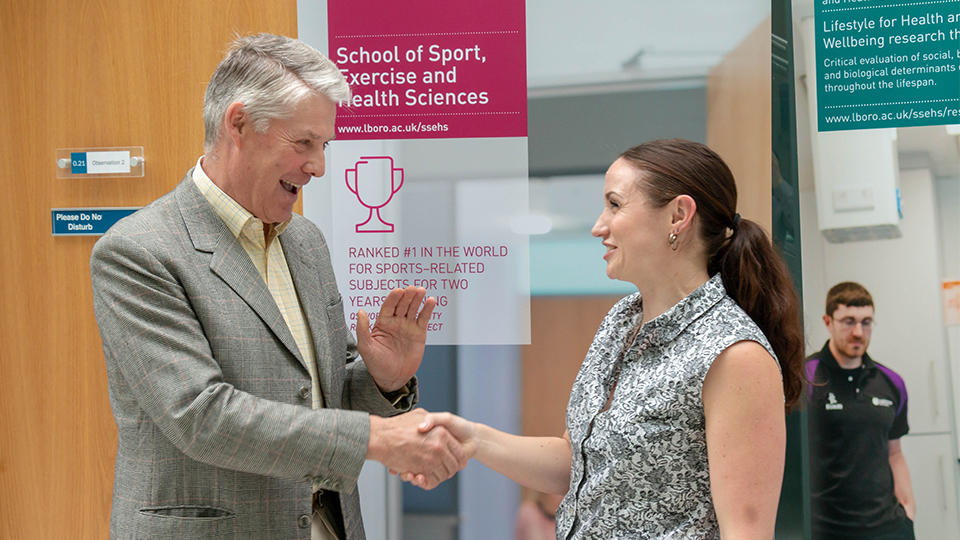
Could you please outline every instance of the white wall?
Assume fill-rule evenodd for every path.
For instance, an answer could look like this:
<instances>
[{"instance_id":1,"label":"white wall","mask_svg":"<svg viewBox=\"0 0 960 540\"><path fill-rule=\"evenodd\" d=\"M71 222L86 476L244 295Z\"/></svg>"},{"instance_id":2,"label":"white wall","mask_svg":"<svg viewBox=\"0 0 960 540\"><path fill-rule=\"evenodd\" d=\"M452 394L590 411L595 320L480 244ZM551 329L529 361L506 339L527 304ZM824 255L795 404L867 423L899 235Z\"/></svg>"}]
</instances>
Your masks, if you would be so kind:
<instances>
[{"instance_id":1,"label":"white wall","mask_svg":"<svg viewBox=\"0 0 960 540\"><path fill-rule=\"evenodd\" d=\"M941 278L945 280L960 280L960 178L938 178L935 182L935 190L940 237L940 246ZM954 404L954 419L960 418L960 402L957 398L960 393L960 325L955 324L947 327L947 344L949 363L952 369L952 375ZM960 433L957 433L954 442L960 445Z\"/></svg>"},{"instance_id":2,"label":"white wall","mask_svg":"<svg viewBox=\"0 0 960 540\"><path fill-rule=\"evenodd\" d=\"M901 190L903 202L902 238L833 244L825 241L818 230L815 195L811 190L801 192L801 207L804 307L809 352L820 349L829 336L822 322L826 290L840 281L855 281L864 285L874 297L877 324L869 348L869 356L899 372L908 388L910 433L904 439L905 454L914 477L913 482L919 505L916 524L917 538L959 538L955 481L957 467L953 405L946 332L942 317L940 291L942 249L938 227L937 194L930 171L924 170L901 171Z\"/></svg>"}]
</instances>

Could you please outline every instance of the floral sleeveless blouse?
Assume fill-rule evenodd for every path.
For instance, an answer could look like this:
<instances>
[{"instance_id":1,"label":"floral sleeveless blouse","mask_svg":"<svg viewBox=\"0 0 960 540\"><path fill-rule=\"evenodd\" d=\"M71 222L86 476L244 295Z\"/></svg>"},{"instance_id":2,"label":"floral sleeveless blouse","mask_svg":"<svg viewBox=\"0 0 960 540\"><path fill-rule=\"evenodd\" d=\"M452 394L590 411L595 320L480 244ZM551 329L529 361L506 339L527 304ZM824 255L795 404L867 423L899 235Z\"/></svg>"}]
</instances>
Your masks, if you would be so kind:
<instances>
[{"instance_id":1,"label":"floral sleeveless blouse","mask_svg":"<svg viewBox=\"0 0 960 540\"><path fill-rule=\"evenodd\" d=\"M743 340L756 341L774 354L765 336L747 314L727 295L718 273L671 309L643 326L628 348L623 347L641 319L642 304L639 292L625 298L613 307L600 326L573 387L566 418L571 443L572 463L570 488L557 511L557 539L720 539L720 534L711 496L701 390L704 379L714 359L729 346ZM614 382L618 381L610 409L602 412Z\"/></svg>"}]
</instances>

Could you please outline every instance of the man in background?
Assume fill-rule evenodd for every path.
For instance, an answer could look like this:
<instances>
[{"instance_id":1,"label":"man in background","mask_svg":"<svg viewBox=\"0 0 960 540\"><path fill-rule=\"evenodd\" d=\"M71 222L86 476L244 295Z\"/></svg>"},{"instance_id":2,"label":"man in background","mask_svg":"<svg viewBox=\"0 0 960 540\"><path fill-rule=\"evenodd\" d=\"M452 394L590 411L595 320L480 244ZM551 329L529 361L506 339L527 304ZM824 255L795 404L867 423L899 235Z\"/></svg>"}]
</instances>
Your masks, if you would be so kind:
<instances>
[{"instance_id":1,"label":"man in background","mask_svg":"<svg viewBox=\"0 0 960 540\"><path fill-rule=\"evenodd\" d=\"M337 101L349 101L350 89L337 67L319 52L295 39L263 34L236 40L207 86L204 108L204 154L174 190L113 227L96 244L91 259L94 305L108 368L110 399L119 432L110 532L114 539L283 539L362 540L364 536L356 484L364 459L378 460L392 469L426 471L432 487L466 465L462 447L444 430L421 435L416 428L425 413L411 410L418 398L415 374L424 353L427 322L436 303L421 289L393 290L384 301L375 328L361 311L355 343L345 324L342 304L324 237L315 225L292 212L301 190L313 178L324 174L324 149L333 138Z\"/></svg>"},{"instance_id":2,"label":"man in background","mask_svg":"<svg viewBox=\"0 0 960 540\"><path fill-rule=\"evenodd\" d=\"M808 407L809 414L812 526L814 540L852 539L887 540L914 540L913 521L915 506L907 463L901 451L900 438L908 432L907 413L907 392L902 378L892 370L875 361L866 353L875 324L873 298L862 285L850 281L835 285L828 292L823 320L831 336L822 350L807 359L806 374L811 382Z\"/></svg>"}]
</instances>

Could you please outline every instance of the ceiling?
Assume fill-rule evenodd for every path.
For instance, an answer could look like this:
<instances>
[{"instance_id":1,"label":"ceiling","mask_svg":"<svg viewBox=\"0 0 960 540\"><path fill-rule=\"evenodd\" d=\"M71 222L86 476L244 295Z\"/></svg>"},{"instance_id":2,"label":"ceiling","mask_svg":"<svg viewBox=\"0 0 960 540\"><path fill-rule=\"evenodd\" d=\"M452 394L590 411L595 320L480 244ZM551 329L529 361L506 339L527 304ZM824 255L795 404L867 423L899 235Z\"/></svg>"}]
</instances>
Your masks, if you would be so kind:
<instances>
[{"instance_id":1,"label":"ceiling","mask_svg":"<svg viewBox=\"0 0 960 540\"><path fill-rule=\"evenodd\" d=\"M590 2L579 0L527 0L527 34L528 86L532 89L621 81L632 79L669 79L681 75L699 74L701 78L770 14L770 0L725 0L721 2L709 0L598 0Z\"/></svg>"}]
</instances>

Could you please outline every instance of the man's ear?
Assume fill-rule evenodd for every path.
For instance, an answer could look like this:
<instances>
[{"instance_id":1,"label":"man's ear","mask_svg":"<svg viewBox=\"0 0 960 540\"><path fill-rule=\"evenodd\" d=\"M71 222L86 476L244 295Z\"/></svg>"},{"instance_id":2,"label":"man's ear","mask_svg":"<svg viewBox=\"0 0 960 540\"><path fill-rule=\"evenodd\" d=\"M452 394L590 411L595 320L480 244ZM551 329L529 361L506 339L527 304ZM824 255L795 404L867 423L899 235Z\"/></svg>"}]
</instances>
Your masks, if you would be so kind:
<instances>
[{"instance_id":1,"label":"man's ear","mask_svg":"<svg viewBox=\"0 0 960 540\"><path fill-rule=\"evenodd\" d=\"M224 116L224 128L225 132L237 148L241 146L241 138L244 134L250 128L243 103L239 102L233 102L228 107Z\"/></svg>"},{"instance_id":2,"label":"man's ear","mask_svg":"<svg viewBox=\"0 0 960 540\"><path fill-rule=\"evenodd\" d=\"M679 232L683 232L688 227L692 224L696 211L697 206L695 201L690 195L678 195L671 203L671 230Z\"/></svg>"},{"instance_id":3,"label":"man's ear","mask_svg":"<svg viewBox=\"0 0 960 540\"><path fill-rule=\"evenodd\" d=\"M823 315L823 321L825 325L825 326L829 328L832 321L832 317L829 315Z\"/></svg>"}]
</instances>

